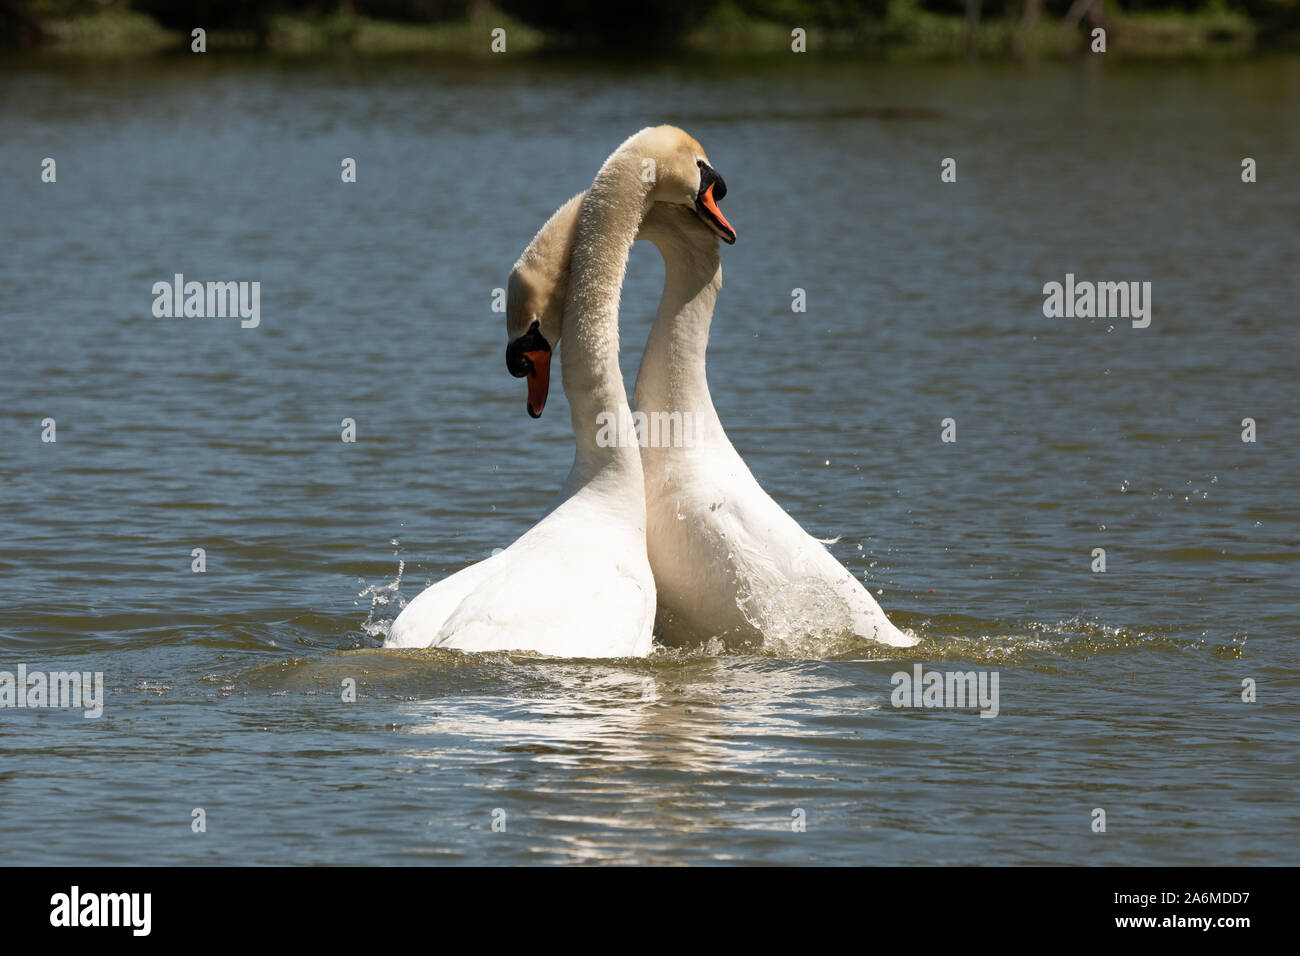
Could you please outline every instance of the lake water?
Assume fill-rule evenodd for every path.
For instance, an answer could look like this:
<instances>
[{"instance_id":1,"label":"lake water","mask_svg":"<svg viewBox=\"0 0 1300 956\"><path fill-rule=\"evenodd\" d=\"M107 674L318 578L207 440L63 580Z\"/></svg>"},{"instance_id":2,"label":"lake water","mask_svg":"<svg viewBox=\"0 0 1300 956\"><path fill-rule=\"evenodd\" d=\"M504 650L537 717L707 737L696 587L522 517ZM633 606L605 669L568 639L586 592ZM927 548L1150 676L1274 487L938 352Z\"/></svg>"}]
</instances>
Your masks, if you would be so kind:
<instances>
[{"instance_id":1,"label":"lake water","mask_svg":"<svg viewBox=\"0 0 1300 956\"><path fill-rule=\"evenodd\" d=\"M599 67L544 61L247 61L208 56L147 61L8 60L0 64L0 583L0 669L103 671L105 712L0 709L0 822L2 863L1239 863L1300 863L1297 422L1300 62L1019 69L790 63ZM573 455L567 409L557 388L542 420L524 415L524 388L503 369L504 324L491 296L538 227L630 132L659 121L680 124L700 139L729 188L724 210L741 238L727 249L708 365L716 404L733 441L766 489L871 587L895 622L924 636L906 653L868 645L811 659L666 648L647 660L597 663L379 650L386 622L425 585L506 545L533 523L562 481ZM1044 317L1042 286L1070 273L1080 280L1152 282L1152 321ZM891 674L923 668L999 674L1000 714L891 706ZM186 279L261 281L260 320L153 317L154 282ZM639 243L623 295L623 360L630 387L663 276L657 252ZM357 159L358 182L340 183L342 158ZM1258 183L1241 182L1242 157L1257 160ZM939 181L943 158L957 159L957 183ZM57 183L40 182L42 158L57 160ZM340 441L342 419L356 420L357 442ZM805 289L807 312L791 312L792 289ZM1242 418L1256 420L1257 442L1242 442Z\"/></svg>"}]
</instances>

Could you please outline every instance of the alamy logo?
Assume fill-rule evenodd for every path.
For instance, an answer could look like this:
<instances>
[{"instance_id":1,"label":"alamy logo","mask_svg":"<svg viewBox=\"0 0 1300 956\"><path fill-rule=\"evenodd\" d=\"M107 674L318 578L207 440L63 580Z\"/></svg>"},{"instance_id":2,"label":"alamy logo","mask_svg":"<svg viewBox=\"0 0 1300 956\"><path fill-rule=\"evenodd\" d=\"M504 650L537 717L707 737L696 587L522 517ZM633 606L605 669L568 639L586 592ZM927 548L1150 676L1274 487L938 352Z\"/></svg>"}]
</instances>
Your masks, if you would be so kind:
<instances>
[{"instance_id":1,"label":"alamy logo","mask_svg":"<svg viewBox=\"0 0 1300 956\"><path fill-rule=\"evenodd\" d=\"M897 708L979 708L981 718L993 718L999 714L999 672L922 672L922 664L915 664L911 675L903 671L895 672L891 677L891 683L894 687L890 702Z\"/></svg>"},{"instance_id":2,"label":"alamy logo","mask_svg":"<svg viewBox=\"0 0 1300 956\"><path fill-rule=\"evenodd\" d=\"M1147 328L1151 322L1151 282L1107 282L1075 281L1074 273L1067 273L1064 284L1052 280L1043 286L1044 301L1043 310L1044 317L1121 318L1131 319L1132 328Z\"/></svg>"},{"instance_id":3,"label":"alamy logo","mask_svg":"<svg viewBox=\"0 0 1300 956\"><path fill-rule=\"evenodd\" d=\"M28 671L26 664L19 664L16 674L9 671L0 671L0 707L35 708L81 708L85 718L99 718L103 711L103 672L54 672Z\"/></svg>"},{"instance_id":4,"label":"alamy logo","mask_svg":"<svg viewBox=\"0 0 1300 956\"><path fill-rule=\"evenodd\" d=\"M153 284L152 291L155 296L152 311L155 318L188 317L211 318L239 317L241 328L257 328L260 323L260 281L199 282L195 281L186 282L182 274L174 274L174 282L160 281Z\"/></svg>"},{"instance_id":5,"label":"alamy logo","mask_svg":"<svg viewBox=\"0 0 1300 956\"><path fill-rule=\"evenodd\" d=\"M597 431L596 442L599 447L684 448L693 448L699 435L695 415L691 412L650 412L636 411L627 416L620 417L611 411L602 411L596 417Z\"/></svg>"},{"instance_id":6,"label":"alamy logo","mask_svg":"<svg viewBox=\"0 0 1300 956\"><path fill-rule=\"evenodd\" d=\"M56 927L130 927L136 937L147 936L151 933L151 893L81 893L78 886L73 885L69 893L58 893L51 897L50 925Z\"/></svg>"}]
</instances>

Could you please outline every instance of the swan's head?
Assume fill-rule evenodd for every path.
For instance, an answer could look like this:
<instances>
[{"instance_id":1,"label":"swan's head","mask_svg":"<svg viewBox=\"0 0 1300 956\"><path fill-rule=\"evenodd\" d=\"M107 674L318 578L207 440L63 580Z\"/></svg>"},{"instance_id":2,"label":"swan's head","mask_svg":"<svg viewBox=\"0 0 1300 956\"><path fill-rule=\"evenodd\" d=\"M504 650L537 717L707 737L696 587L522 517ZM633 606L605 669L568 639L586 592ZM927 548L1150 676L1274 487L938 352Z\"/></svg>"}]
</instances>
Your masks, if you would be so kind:
<instances>
[{"instance_id":1,"label":"swan's head","mask_svg":"<svg viewBox=\"0 0 1300 956\"><path fill-rule=\"evenodd\" d=\"M506 356L507 368L514 377L526 377L528 381L527 409L531 417L540 417L545 404L549 387L549 372L552 350L559 340L568 285L570 260L576 232L578 215L585 192L575 196L554 213L534 238L513 268L508 282L506 310L508 341Z\"/></svg>"},{"instance_id":2,"label":"swan's head","mask_svg":"<svg viewBox=\"0 0 1300 956\"><path fill-rule=\"evenodd\" d=\"M718 202L726 196L726 185L722 178L712 167L700 143L679 127L666 125L644 129L626 144L643 156L643 171L650 167L644 160L653 160L654 185L648 197L653 201L688 206L716 236L729 244L734 244L738 235L719 209Z\"/></svg>"}]
</instances>

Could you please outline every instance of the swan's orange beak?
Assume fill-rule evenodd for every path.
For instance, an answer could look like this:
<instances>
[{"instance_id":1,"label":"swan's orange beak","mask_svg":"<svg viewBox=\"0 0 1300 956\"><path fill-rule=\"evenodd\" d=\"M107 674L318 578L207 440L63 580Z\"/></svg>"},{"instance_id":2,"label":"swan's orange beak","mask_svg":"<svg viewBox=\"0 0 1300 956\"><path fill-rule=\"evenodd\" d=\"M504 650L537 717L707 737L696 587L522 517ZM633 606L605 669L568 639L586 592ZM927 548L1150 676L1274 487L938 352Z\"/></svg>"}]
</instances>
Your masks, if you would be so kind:
<instances>
[{"instance_id":1,"label":"swan's orange beak","mask_svg":"<svg viewBox=\"0 0 1300 956\"><path fill-rule=\"evenodd\" d=\"M527 409L530 416L534 418L540 417L546 402L549 388L549 369L551 358L551 345L539 331L538 322L534 321L528 331L509 343L506 352L507 369L514 377L528 377L528 392Z\"/></svg>"},{"instance_id":2,"label":"swan's orange beak","mask_svg":"<svg viewBox=\"0 0 1300 956\"><path fill-rule=\"evenodd\" d=\"M710 229L718 237L729 244L734 244L737 237L736 231L722 214L717 204L726 194L726 185L720 176L708 165L700 161L698 165L701 175L701 185L696 201L695 210L700 218Z\"/></svg>"},{"instance_id":3,"label":"swan's orange beak","mask_svg":"<svg viewBox=\"0 0 1300 956\"><path fill-rule=\"evenodd\" d=\"M714 184L710 184L698 199L704 213L701 217L704 221L718 237L729 244L734 244L737 237L736 232L723 215L717 205L713 197Z\"/></svg>"},{"instance_id":4,"label":"swan's orange beak","mask_svg":"<svg viewBox=\"0 0 1300 956\"><path fill-rule=\"evenodd\" d=\"M548 396L549 386L549 367L552 353L548 350L539 350L524 353L525 357L531 361L532 368L528 373L528 390L527 409L531 418L538 418L542 413Z\"/></svg>"}]
</instances>

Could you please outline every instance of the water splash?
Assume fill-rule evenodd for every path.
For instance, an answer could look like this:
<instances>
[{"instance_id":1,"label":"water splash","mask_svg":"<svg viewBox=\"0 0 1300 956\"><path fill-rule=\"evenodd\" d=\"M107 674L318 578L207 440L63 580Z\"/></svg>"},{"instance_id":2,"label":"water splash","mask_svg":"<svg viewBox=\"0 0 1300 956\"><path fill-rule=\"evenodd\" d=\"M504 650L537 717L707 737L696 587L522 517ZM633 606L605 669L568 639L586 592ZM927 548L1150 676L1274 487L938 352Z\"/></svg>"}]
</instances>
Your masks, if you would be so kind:
<instances>
[{"instance_id":1,"label":"water splash","mask_svg":"<svg viewBox=\"0 0 1300 956\"><path fill-rule=\"evenodd\" d=\"M862 639L853 633L852 611L833 585L820 579L808 578L790 582L774 589L769 588L739 595L738 604L747 622L764 636L760 653L766 656L789 658L822 658L836 655L861 645Z\"/></svg>"},{"instance_id":2,"label":"water splash","mask_svg":"<svg viewBox=\"0 0 1300 956\"><path fill-rule=\"evenodd\" d=\"M387 637L393 621L407 603L399 591L405 570L405 562L400 556L400 541L395 537L389 541L394 548L393 554L398 564L395 578L390 582L368 585L365 578L358 578L358 583L364 586L358 594L355 603L359 606L362 599L369 598L370 604L366 619L361 625L361 629L368 637L382 642ZM396 613L391 617L375 617L382 610L386 610L391 606L395 606Z\"/></svg>"},{"instance_id":3,"label":"water splash","mask_svg":"<svg viewBox=\"0 0 1300 956\"><path fill-rule=\"evenodd\" d=\"M948 614L937 618L899 613L890 617L903 633L919 637L921 643L909 648L897 648L868 641L846 629L837 633L818 606L816 589L799 592L805 602L793 616L774 618L778 629L768 632L762 645L727 645L716 638L706 643L668 648L657 645L651 660L663 663L706 658L757 658L795 660L878 661L911 660L987 665L1028 665L1044 669L1119 654L1153 653L1162 655L1207 654L1223 659L1244 658L1246 635L1237 631L1216 642L1208 632L1191 635L1177 629L1144 629L1110 625L1078 615L1055 622L988 620ZM770 616L774 613L770 604L765 609Z\"/></svg>"}]
</instances>

